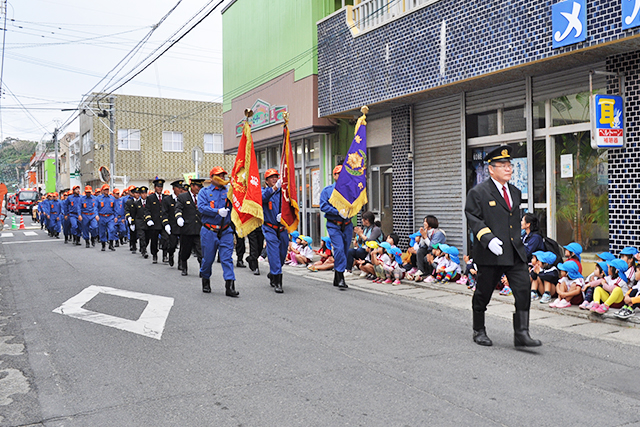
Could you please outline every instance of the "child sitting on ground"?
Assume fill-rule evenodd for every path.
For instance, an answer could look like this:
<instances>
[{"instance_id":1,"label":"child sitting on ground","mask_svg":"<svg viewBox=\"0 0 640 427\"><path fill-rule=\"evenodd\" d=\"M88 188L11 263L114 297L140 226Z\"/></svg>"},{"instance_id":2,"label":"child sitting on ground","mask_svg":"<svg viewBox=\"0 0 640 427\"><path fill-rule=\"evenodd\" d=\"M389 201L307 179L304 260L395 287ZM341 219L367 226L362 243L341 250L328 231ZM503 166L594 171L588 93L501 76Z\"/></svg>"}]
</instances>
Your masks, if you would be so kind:
<instances>
[{"instance_id":1,"label":"child sitting on ground","mask_svg":"<svg viewBox=\"0 0 640 427\"><path fill-rule=\"evenodd\" d=\"M563 247L565 250L565 257L567 261L571 261L575 263L578 267L579 272L582 273L581 254L584 251L581 245L575 242L573 242Z\"/></svg>"},{"instance_id":2,"label":"child sitting on ground","mask_svg":"<svg viewBox=\"0 0 640 427\"><path fill-rule=\"evenodd\" d=\"M578 307L583 310L590 310L592 305L594 292L597 286L601 286L606 283L606 277L608 270L608 264L604 261L597 262L593 273L588 276L583 288L584 300L582 304Z\"/></svg>"},{"instance_id":3,"label":"child sitting on ground","mask_svg":"<svg viewBox=\"0 0 640 427\"><path fill-rule=\"evenodd\" d=\"M438 267L444 258L444 253L442 250L442 246L446 244L443 243L437 243L432 246L432 254L434 258L433 263L433 269L434 273L437 272ZM432 275L425 277L424 282L434 282L436 279ZM422 280L420 276L415 276L415 280L418 281ZM407 276L408 278L411 276Z\"/></svg>"},{"instance_id":4,"label":"child sitting on ground","mask_svg":"<svg viewBox=\"0 0 640 427\"><path fill-rule=\"evenodd\" d=\"M421 232L417 232L409 235L410 242L409 243L409 247L406 254L409 256L403 256L404 263L402 266L408 273L412 275L418 270L417 265L417 250L418 252L421 236Z\"/></svg>"},{"instance_id":5,"label":"child sitting on ground","mask_svg":"<svg viewBox=\"0 0 640 427\"><path fill-rule=\"evenodd\" d=\"M438 267L436 271L436 281L444 282L457 281L460 277L461 271L459 257L458 258L459 252L456 247L443 244L439 245L444 253L442 263Z\"/></svg>"},{"instance_id":6,"label":"child sitting on ground","mask_svg":"<svg viewBox=\"0 0 640 427\"><path fill-rule=\"evenodd\" d=\"M593 301L590 311L600 314L606 313L612 305L617 305L621 308L625 293L628 291L628 279L626 275L628 269L628 265L623 259L616 259L607 262L609 275L606 278L606 282L600 287L595 287Z\"/></svg>"},{"instance_id":7,"label":"child sitting on ground","mask_svg":"<svg viewBox=\"0 0 640 427\"><path fill-rule=\"evenodd\" d=\"M378 260L381 261L380 266L384 275L384 279L381 283L389 284L393 283L393 279L399 280L400 274L401 274L399 265L396 261L393 253L396 252L393 248L390 243L385 241L380 244Z\"/></svg>"},{"instance_id":8,"label":"child sitting on ground","mask_svg":"<svg viewBox=\"0 0 640 427\"><path fill-rule=\"evenodd\" d=\"M567 308L574 304L581 304L583 300L582 290L585 284L583 275L579 272L577 264L573 262L567 261L567 262L558 264L557 268L560 272L560 277L556 289L558 297L554 302L549 304L549 307L556 308Z\"/></svg>"},{"instance_id":9,"label":"child sitting on ground","mask_svg":"<svg viewBox=\"0 0 640 427\"><path fill-rule=\"evenodd\" d=\"M640 266L635 266L635 271L634 278L635 282L633 286L627 293L624 298L624 305L619 311L615 313L615 316L623 320L625 320L632 316L633 316L635 308L640 308Z\"/></svg>"},{"instance_id":10,"label":"child sitting on ground","mask_svg":"<svg viewBox=\"0 0 640 427\"><path fill-rule=\"evenodd\" d=\"M477 265L473 261L468 255L463 255L464 266L465 265L464 273L461 277L456 283L465 285L466 283L468 289L475 289L475 286L477 278Z\"/></svg>"},{"instance_id":11,"label":"child sitting on ground","mask_svg":"<svg viewBox=\"0 0 640 427\"><path fill-rule=\"evenodd\" d=\"M379 247L377 241L367 241L365 244L365 250L367 251L367 255L364 259L360 260L357 259L353 261L355 264L361 271L366 273L365 278L371 280L376 279L376 274L374 266L371 260L375 257L374 252Z\"/></svg>"},{"instance_id":12,"label":"child sitting on ground","mask_svg":"<svg viewBox=\"0 0 640 427\"><path fill-rule=\"evenodd\" d=\"M300 235L297 239L298 249L293 249L289 254L290 264L295 266L300 265L306 266L312 261L313 255L313 251L310 246L312 243L312 237Z\"/></svg>"},{"instance_id":13,"label":"child sitting on ground","mask_svg":"<svg viewBox=\"0 0 640 427\"><path fill-rule=\"evenodd\" d=\"M326 237L322 237L321 246L315 253L316 253L320 256L320 260L308 266L309 270L314 272L319 271L331 270L334 266L334 258L332 253L332 249L330 239L327 235Z\"/></svg>"},{"instance_id":14,"label":"child sitting on ground","mask_svg":"<svg viewBox=\"0 0 640 427\"><path fill-rule=\"evenodd\" d=\"M559 278L559 270L553 265L557 258L555 253L548 251L537 251L532 254L530 277L531 281L531 300L534 301L540 298L540 303L549 303L556 292L556 288Z\"/></svg>"}]
</instances>

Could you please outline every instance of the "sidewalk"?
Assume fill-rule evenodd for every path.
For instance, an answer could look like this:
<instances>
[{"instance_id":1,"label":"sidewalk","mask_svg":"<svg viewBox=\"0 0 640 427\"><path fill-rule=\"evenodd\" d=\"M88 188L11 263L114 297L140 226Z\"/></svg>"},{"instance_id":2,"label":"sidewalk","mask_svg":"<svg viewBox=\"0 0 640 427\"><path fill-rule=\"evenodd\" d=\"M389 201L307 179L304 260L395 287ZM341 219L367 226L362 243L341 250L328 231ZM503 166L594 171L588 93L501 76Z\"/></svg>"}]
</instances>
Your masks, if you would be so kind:
<instances>
[{"instance_id":1,"label":"sidewalk","mask_svg":"<svg viewBox=\"0 0 640 427\"><path fill-rule=\"evenodd\" d=\"M587 337L605 339L640 346L640 317L638 313L626 321L616 318L613 314L617 309L601 315L581 310L576 306L564 309L555 309L535 301L531 304L530 322L533 330L537 326L543 326L574 333ZM348 286L352 289L384 295L391 295L430 301L446 306L471 311L471 298L473 293L466 286L455 283L436 283L412 282L403 280L401 285L381 284L374 283L368 280L359 278L359 274L345 276ZM503 318L512 321L513 305L514 301L513 296L500 296L496 290L486 314ZM332 284L334 271L324 271L312 272L305 268L286 265L282 269L289 275L305 276L312 279Z\"/></svg>"}]
</instances>

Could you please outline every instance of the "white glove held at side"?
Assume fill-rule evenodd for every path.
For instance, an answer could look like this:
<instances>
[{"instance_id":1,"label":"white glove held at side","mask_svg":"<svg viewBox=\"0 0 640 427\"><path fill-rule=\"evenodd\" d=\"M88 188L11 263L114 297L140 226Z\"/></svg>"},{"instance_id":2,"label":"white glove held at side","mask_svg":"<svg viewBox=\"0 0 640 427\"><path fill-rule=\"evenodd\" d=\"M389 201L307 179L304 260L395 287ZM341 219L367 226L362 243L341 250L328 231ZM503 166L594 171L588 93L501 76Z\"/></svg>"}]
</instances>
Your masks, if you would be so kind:
<instances>
[{"instance_id":1,"label":"white glove held at side","mask_svg":"<svg viewBox=\"0 0 640 427\"><path fill-rule=\"evenodd\" d=\"M135 231L135 226L136 225L132 224L130 226L131 231Z\"/></svg>"},{"instance_id":2,"label":"white glove held at side","mask_svg":"<svg viewBox=\"0 0 640 427\"><path fill-rule=\"evenodd\" d=\"M165 230L167 234L171 235L171 227L168 223L166 226L165 224Z\"/></svg>"},{"instance_id":3,"label":"white glove held at side","mask_svg":"<svg viewBox=\"0 0 640 427\"><path fill-rule=\"evenodd\" d=\"M225 218L228 214L229 213L229 209L225 208L221 208L218 210L218 214L222 217Z\"/></svg>"},{"instance_id":4,"label":"white glove held at side","mask_svg":"<svg viewBox=\"0 0 640 427\"><path fill-rule=\"evenodd\" d=\"M502 248L503 242L495 236L489 243L488 247L491 251L493 253L497 256L501 256L503 254L503 250Z\"/></svg>"},{"instance_id":5,"label":"white glove held at side","mask_svg":"<svg viewBox=\"0 0 640 427\"><path fill-rule=\"evenodd\" d=\"M181 217L180 216L177 220L177 224L179 227L183 227L184 225L184 219Z\"/></svg>"},{"instance_id":6,"label":"white glove held at side","mask_svg":"<svg viewBox=\"0 0 640 427\"><path fill-rule=\"evenodd\" d=\"M339 214L342 218L347 219L346 213L344 213L341 211L339 211Z\"/></svg>"},{"instance_id":7,"label":"white glove held at side","mask_svg":"<svg viewBox=\"0 0 640 427\"><path fill-rule=\"evenodd\" d=\"M151 220L149 220L148 222L147 220L147 225L148 227L152 227L154 224L155 223Z\"/></svg>"},{"instance_id":8,"label":"white glove held at side","mask_svg":"<svg viewBox=\"0 0 640 427\"><path fill-rule=\"evenodd\" d=\"M276 218L277 222L281 222L281 216L282 218L281 214L277 214Z\"/></svg>"}]
</instances>

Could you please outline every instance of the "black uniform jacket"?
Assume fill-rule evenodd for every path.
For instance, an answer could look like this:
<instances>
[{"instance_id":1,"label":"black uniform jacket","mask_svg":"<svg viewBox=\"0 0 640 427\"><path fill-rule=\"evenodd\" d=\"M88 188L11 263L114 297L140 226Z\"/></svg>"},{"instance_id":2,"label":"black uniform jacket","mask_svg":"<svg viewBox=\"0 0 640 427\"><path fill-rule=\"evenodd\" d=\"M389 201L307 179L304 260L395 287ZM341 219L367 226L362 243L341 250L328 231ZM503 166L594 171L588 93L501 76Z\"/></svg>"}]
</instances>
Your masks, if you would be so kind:
<instances>
[{"instance_id":1,"label":"black uniform jacket","mask_svg":"<svg viewBox=\"0 0 640 427\"><path fill-rule=\"evenodd\" d=\"M470 190L467 196L465 209L468 225L473 234L472 259L479 265L490 265L505 266L514 265L518 258L523 262L527 262L526 251L521 239L520 212L519 207L521 203L521 193L515 185L507 184L513 202L511 211L507 208L507 204L503 196L491 179L487 180ZM496 237L502 241L503 254L499 256L494 255L488 248L489 242Z\"/></svg>"},{"instance_id":2,"label":"black uniform jacket","mask_svg":"<svg viewBox=\"0 0 640 427\"><path fill-rule=\"evenodd\" d=\"M163 196L161 203L162 211L162 224L163 228L167 225L171 225L171 234L176 235L180 234L180 227L178 227L177 222L175 215L175 207L177 202L173 196Z\"/></svg>"},{"instance_id":3,"label":"black uniform jacket","mask_svg":"<svg viewBox=\"0 0 640 427\"><path fill-rule=\"evenodd\" d=\"M148 228L155 230L160 230L163 228L162 221L162 210L161 203L156 193L154 192L147 197L146 202L144 214L145 216L145 222L151 219L154 223L154 225ZM172 197L170 196L163 196L163 199L167 197Z\"/></svg>"},{"instance_id":4,"label":"black uniform jacket","mask_svg":"<svg viewBox=\"0 0 640 427\"><path fill-rule=\"evenodd\" d=\"M192 197L191 192L188 191L179 195L177 201L175 209L175 215L176 219L180 217L184 218L184 226L181 228L180 235L199 235L202 224L201 223L200 214L196 206Z\"/></svg>"},{"instance_id":5,"label":"black uniform jacket","mask_svg":"<svg viewBox=\"0 0 640 427\"><path fill-rule=\"evenodd\" d=\"M145 209L142 198L141 198L134 202L132 210L132 215L136 229L137 230L148 230L147 221L145 218Z\"/></svg>"}]
</instances>

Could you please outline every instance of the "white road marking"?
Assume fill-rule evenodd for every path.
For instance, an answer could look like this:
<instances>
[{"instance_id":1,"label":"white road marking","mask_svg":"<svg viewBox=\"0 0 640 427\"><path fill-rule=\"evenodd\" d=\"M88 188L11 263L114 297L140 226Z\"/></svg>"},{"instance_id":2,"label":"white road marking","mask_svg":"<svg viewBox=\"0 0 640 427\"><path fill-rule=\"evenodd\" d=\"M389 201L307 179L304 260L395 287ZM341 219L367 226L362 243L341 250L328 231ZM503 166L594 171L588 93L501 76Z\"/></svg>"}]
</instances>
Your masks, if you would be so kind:
<instances>
[{"instance_id":1,"label":"white road marking","mask_svg":"<svg viewBox=\"0 0 640 427\"><path fill-rule=\"evenodd\" d=\"M30 231L26 232L24 232L24 235L27 236L37 236L38 234L38 233Z\"/></svg>"},{"instance_id":2,"label":"white road marking","mask_svg":"<svg viewBox=\"0 0 640 427\"><path fill-rule=\"evenodd\" d=\"M79 319L127 331L160 340L169 313L174 302L173 298L129 291L93 285L88 287L75 296L66 301L59 307L53 310L53 312ZM100 293L145 301L149 302L137 321L131 320L86 310L81 307Z\"/></svg>"},{"instance_id":3,"label":"white road marking","mask_svg":"<svg viewBox=\"0 0 640 427\"><path fill-rule=\"evenodd\" d=\"M14 237L14 234L10 232L3 232L5 233L1 233L0 237Z\"/></svg>"},{"instance_id":4,"label":"white road marking","mask_svg":"<svg viewBox=\"0 0 640 427\"><path fill-rule=\"evenodd\" d=\"M14 241L0 242L5 245L16 244L38 243L43 242L60 242L60 240L56 239L50 239L46 240L32 240L18 241Z\"/></svg>"}]
</instances>

